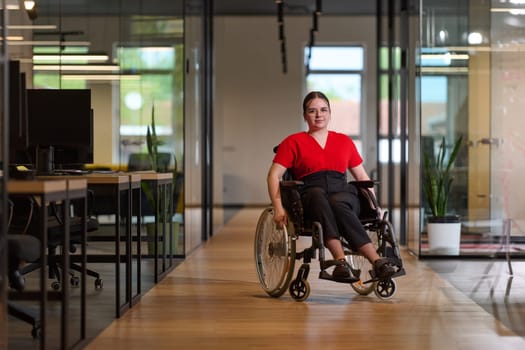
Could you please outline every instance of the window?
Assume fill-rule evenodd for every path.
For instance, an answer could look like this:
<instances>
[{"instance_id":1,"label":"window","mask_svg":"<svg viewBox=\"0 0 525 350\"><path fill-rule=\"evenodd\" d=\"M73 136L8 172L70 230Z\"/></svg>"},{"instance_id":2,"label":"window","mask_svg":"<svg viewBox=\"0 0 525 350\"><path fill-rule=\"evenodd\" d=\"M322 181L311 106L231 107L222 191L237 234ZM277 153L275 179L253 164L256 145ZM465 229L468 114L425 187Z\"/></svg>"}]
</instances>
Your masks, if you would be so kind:
<instances>
[{"instance_id":1,"label":"window","mask_svg":"<svg viewBox=\"0 0 525 350\"><path fill-rule=\"evenodd\" d=\"M308 73L306 79L306 87L308 91L316 90L321 91L331 100L332 118L329 129L349 135L353 139L360 152L362 151L361 138L362 88L363 81L362 77L364 66L364 49L359 46L315 46L304 51L308 67Z\"/></svg>"},{"instance_id":2,"label":"window","mask_svg":"<svg viewBox=\"0 0 525 350\"><path fill-rule=\"evenodd\" d=\"M182 63L182 44L173 46L119 47L117 57L123 73L132 72L140 75L140 80L121 81L120 88L120 113L121 159L125 162L131 153L146 153L145 137L147 126L151 124L152 111L154 111L157 134L161 139L163 143L158 151L164 152L175 153L176 159L182 159L183 98ZM182 162L178 162L178 166L182 166Z\"/></svg>"}]
</instances>

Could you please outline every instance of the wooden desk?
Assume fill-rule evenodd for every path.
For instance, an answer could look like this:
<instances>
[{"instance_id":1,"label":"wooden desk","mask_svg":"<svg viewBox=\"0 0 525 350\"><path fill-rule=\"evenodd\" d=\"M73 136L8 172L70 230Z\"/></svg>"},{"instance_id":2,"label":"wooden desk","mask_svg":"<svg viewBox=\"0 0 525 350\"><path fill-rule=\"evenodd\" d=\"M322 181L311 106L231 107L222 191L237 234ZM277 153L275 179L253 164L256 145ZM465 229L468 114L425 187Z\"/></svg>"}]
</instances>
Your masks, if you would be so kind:
<instances>
[{"instance_id":1,"label":"wooden desk","mask_svg":"<svg viewBox=\"0 0 525 350\"><path fill-rule=\"evenodd\" d=\"M95 197L100 196L107 196L113 199L112 208L114 216L115 214L114 236L110 237L98 237L102 241L115 241L115 253L112 257L105 254L88 254L88 262L115 262L115 291L116 317L118 318L132 306L131 289L131 283L132 279L131 270L132 256L131 245L132 239L131 228L132 222L131 211L133 207L133 202L131 192L130 176L126 174L115 173L105 174L92 173L84 176L88 184L88 188L95 192ZM121 290L121 263L125 263L124 294ZM125 212L125 231L123 237L121 234L121 214ZM122 240L126 251L122 254L120 245ZM121 199L123 196L125 203L125 211L121 206ZM132 181L136 182L136 178Z\"/></svg>"},{"instance_id":2,"label":"wooden desk","mask_svg":"<svg viewBox=\"0 0 525 350\"><path fill-rule=\"evenodd\" d=\"M132 306L132 293L131 286L132 280L131 269L132 257L131 244L132 240L131 229L132 222L131 211L133 204L131 184L136 187L139 180L122 173L91 173L80 175L63 175L40 177L38 178L53 179L84 179L87 183L88 188L93 191L96 197L106 197L110 199L111 203L111 212L115 217L114 234L110 236L94 236L89 239L93 241L114 242L114 254L87 254L87 261L91 263L115 263L115 315L117 319ZM121 277L121 263L124 263L124 278L123 283ZM121 232L121 226L125 226L124 233ZM124 243L124 252L121 248L121 243Z\"/></svg>"},{"instance_id":3,"label":"wooden desk","mask_svg":"<svg viewBox=\"0 0 525 350\"><path fill-rule=\"evenodd\" d=\"M69 348L69 283L62 283L61 292L48 292L46 287L47 277L47 250L48 220L48 207L50 203L57 202L63 203L63 229L64 233L62 243L64 247L69 247L70 242L69 221L69 204L71 199L83 199L84 211L87 206L87 181L82 179L53 179L49 180L40 179L36 180L8 180L7 189L9 196L32 197L39 203L40 237L41 244L40 261L42 267L40 271L40 287L38 292L25 291L23 295L40 299L40 349L46 349L47 343L46 331L47 327L47 302L50 297L58 295L61 301L61 334L60 349ZM86 331L85 314L85 283L82 283L81 302L80 342L85 339ZM62 262L64 267L62 271L62 281L66 281L69 274L69 249L63 249ZM86 223L84 219L83 241L82 262L83 269L81 279L85 282L86 264L85 244L86 238Z\"/></svg>"}]
</instances>

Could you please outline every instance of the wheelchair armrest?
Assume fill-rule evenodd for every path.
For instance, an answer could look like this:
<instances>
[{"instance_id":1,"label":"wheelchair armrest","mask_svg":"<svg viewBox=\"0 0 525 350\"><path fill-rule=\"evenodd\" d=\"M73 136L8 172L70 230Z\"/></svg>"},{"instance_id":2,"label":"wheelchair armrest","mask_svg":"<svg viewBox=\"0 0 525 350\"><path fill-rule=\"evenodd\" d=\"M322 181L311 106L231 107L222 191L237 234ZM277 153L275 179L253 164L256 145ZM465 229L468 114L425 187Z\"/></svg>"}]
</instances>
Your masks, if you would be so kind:
<instances>
[{"instance_id":1,"label":"wheelchair armrest","mask_svg":"<svg viewBox=\"0 0 525 350\"><path fill-rule=\"evenodd\" d=\"M349 183L355 186L358 190L358 196L360 200L361 206L361 211L360 218L361 220L370 218L375 219L380 216L380 206L378 201L375 195L370 188L373 188L375 184L379 184L379 181L368 180L363 181L350 181Z\"/></svg>"},{"instance_id":2,"label":"wheelchair armrest","mask_svg":"<svg viewBox=\"0 0 525 350\"><path fill-rule=\"evenodd\" d=\"M358 188L370 188L375 187L373 186L380 183L378 181L368 180L363 180L361 181L351 181L348 183L352 184Z\"/></svg>"},{"instance_id":3,"label":"wheelchair armrest","mask_svg":"<svg viewBox=\"0 0 525 350\"><path fill-rule=\"evenodd\" d=\"M280 186L283 188L296 188L301 186L305 183L301 181L291 180L280 181Z\"/></svg>"}]
</instances>

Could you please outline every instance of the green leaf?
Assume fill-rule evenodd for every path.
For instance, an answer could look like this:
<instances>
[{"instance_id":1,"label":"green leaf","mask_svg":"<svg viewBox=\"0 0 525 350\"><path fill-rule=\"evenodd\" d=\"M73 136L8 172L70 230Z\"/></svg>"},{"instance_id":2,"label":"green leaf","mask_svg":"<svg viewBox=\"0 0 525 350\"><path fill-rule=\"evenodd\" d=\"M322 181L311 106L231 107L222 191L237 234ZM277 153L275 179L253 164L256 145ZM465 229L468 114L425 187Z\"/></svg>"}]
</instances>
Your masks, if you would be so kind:
<instances>
[{"instance_id":1,"label":"green leaf","mask_svg":"<svg viewBox=\"0 0 525 350\"><path fill-rule=\"evenodd\" d=\"M450 171L456 159L462 144L462 137L457 138L452 151L447 157L447 150L445 138L443 136L437 155L432 159L427 153L423 153L423 192L428 203L430 209L433 216L446 216L448 208L448 201L453 180Z\"/></svg>"}]
</instances>

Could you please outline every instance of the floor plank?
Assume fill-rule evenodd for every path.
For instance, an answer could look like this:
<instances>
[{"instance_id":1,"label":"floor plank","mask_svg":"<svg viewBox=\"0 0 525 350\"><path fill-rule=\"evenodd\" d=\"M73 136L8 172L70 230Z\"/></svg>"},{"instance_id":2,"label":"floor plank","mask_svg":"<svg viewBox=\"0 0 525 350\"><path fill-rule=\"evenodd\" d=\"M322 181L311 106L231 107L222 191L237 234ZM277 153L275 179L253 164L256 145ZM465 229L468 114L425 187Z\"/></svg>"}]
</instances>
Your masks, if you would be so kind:
<instances>
[{"instance_id":1,"label":"floor plank","mask_svg":"<svg viewBox=\"0 0 525 350\"><path fill-rule=\"evenodd\" d=\"M403 252L407 275L397 279L397 294L388 301L378 299L375 295L361 296L354 293L349 286L317 279L318 263L313 261L309 280L312 288L310 296L305 302L296 302L287 294L277 299L268 297L258 284L253 259L253 234L260 210L245 209L239 212L222 230L190 256L161 282L142 297L140 304L115 321L87 346L88 350L105 349L315 349L455 349L461 350L508 349L525 349L525 340L505 326L466 294L429 267L427 263Z\"/></svg>"}]
</instances>

